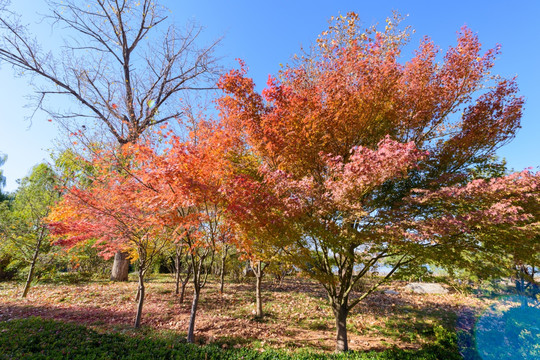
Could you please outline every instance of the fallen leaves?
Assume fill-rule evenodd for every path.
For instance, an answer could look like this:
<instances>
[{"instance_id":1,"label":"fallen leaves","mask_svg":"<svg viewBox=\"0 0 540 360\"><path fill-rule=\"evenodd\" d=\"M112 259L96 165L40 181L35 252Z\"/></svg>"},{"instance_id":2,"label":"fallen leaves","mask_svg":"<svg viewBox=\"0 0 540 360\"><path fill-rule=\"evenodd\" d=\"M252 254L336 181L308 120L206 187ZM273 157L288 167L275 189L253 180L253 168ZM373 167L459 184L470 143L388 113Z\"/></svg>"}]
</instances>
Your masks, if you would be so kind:
<instances>
[{"instance_id":1,"label":"fallen leaves","mask_svg":"<svg viewBox=\"0 0 540 360\"><path fill-rule=\"evenodd\" d=\"M216 342L226 347L261 346L262 342L267 346L294 348L307 346L329 351L334 348L335 325L332 313L320 288L308 279L286 279L283 285L271 288L269 283L264 285L263 304L268 314L263 320L256 320L250 313L253 308L254 289L252 284L228 284L223 295L218 292L219 283L210 283L204 295L206 300L200 304L196 329L196 337L205 343ZM134 297L137 286L135 282L121 283L95 282L82 285L37 285L25 300L18 299L19 290L13 283L0 284L0 321L35 316L90 325L98 329L125 329L129 331L135 314ZM390 295L381 290L359 304L350 315L348 322L352 327L349 336L351 348L361 350L380 349L390 344L403 348L419 347L424 340L418 339L413 344L388 335L393 326L388 320L407 321L412 324L419 323L436 324L440 319L441 313L456 313L466 309L473 312L486 306L485 300L458 294L436 295L419 295L403 293ZM164 290L175 287L171 280L160 278L148 281L148 293L143 324L157 330L168 330L183 333L187 330L191 305L189 288L184 305L173 294Z\"/></svg>"}]
</instances>

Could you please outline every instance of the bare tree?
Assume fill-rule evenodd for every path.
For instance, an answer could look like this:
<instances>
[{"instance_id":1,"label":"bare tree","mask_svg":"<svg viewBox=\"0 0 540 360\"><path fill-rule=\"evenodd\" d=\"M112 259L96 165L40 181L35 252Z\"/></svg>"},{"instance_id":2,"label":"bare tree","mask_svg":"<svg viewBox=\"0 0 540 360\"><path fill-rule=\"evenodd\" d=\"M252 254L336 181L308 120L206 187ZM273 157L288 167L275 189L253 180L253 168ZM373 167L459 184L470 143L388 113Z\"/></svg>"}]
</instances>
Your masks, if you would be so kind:
<instances>
[{"instance_id":1,"label":"bare tree","mask_svg":"<svg viewBox=\"0 0 540 360\"><path fill-rule=\"evenodd\" d=\"M78 134L87 138L91 130L100 135L112 135L113 142L124 144L137 141L145 131L153 126L182 116L180 101L181 94L186 91L212 89L218 69L213 51L219 40L199 48L195 42L203 29L195 24L188 24L182 32L173 23L166 27L166 9L151 0L99 0L87 1L65 0L60 2L52 0L47 1L51 12L43 17L52 23L54 31L59 31L63 34L64 46L56 53L44 51L36 37L30 34L18 15L6 10L4 1L0 0L0 61L12 65L17 73L29 76L35 90L35 110L44 110L69 133ZM127 280L128 258L126 253L118 253L115 260L112 280ZM58 104L69 104L59 109Z\"/></svg>"},{"instance_id":2,"label":"bare tree","mask_svg":"<svg viewBox=\"0 0 540 360\"><path fill-rule=\"evenodd\" d=\"M183 32L171 24L163 31L153 31L166 21L165 10L154 1L107 0L81 1L70 0L59 2L51 0L49 4L51 11L45 18L52 21L55 30L61 30L65 35L63 48L58 54L43 51L37 39L27 32L18 15L5 11L0 12L0 60L11 65L20 72L45 80L35 84L37 107L45 111L66 128L80 130L81 125L103 125L119 144L123 144L136 141L146 129L180 116L178 102L182 91L211 89L217 69L216 59L211 55L218 41L200 49L194 44L203 29L195 24L189 24ZM54 109L47 105L47 97L62 96L75 100L70 108Z\"/></svg>"}]
</instances>

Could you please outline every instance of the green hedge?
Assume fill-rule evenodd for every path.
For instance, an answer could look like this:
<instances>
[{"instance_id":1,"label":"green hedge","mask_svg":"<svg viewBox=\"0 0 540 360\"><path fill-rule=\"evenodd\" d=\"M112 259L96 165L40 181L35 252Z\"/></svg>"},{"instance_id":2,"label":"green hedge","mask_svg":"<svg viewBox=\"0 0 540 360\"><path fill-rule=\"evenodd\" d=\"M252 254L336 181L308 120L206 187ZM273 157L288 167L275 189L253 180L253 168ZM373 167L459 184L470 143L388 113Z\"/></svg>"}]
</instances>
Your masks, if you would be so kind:
<instances>
[{"instance_id":1,"label":"green hedge","mask_svg":"<svg viewBox=\"0 0 540 360\"><path fill-rule=\"evenodd\" d=\"M83 326L34 317L25 319L0 322L0 359L148 359L155 360L164 359L247 360L271 360L352 359L383 359L387 360L408 359L460 359L455 343L455 335L441 328L437 343L418 351L408 351L396 349L389 349L383 352L372 352L366 353L350 352L346 354L324 354L305 351L289 352L267 349L262 352L251 349L222 349L215 345L200 346L189 344L173 339L157 338L153 336L141 337L133 337L116 333L99 333Z\"/></svg>"}]
</instances>

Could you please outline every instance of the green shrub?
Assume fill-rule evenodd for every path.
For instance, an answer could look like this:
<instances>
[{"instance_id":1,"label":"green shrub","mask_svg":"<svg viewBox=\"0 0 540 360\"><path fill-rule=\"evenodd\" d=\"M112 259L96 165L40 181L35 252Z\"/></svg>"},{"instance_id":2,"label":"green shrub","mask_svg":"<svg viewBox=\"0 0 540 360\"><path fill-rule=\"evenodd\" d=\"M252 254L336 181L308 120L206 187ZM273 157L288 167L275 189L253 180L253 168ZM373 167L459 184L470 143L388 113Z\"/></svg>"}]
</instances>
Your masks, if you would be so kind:
<instances>
[{"instance_id":1,"label":"green shrub","mask_svg":"<svg viewBox=\"0 0 540 360\"><path fill-rule=\"evenodd\" d=\"M143 329L134 337L116 333L100 333L83 326L33 317L25 319L0 322L0 359L93 359L149 359L156 360L161 359L194 360L198 359L215 360L313 360L321 359L344 360L376 359L383 360L422 359L426 360L447 359L461 359L455 348L455 335L443 328L436 330L438 342L420 351L392 349L381 352L334 354L317 353L307 350L290 352L268 349L261 351L247 348L223 350L217 345L198 346L186 343L175 336L164 337L149 335L147 329Z\"/></svg>"},{"instance_id":2,"label":"green shrub","mask_svg":"<svg viewBox=\"0 0 540 360\"><path fill-rule=\"evenodd\" d=\"M71 285L83 283L90 281L92 277L92 274L84 272L54 272L52 276L42 278L39 282L43 283L58 284Z\"/></svg>"},{"instance_id":3,"label":"green shrub","mask_svg":"<svg viewBox=\"0 0 540 360\"><path fill-rule=\"evenodd\" d=\"M23 266L20 262L14 261L13 257L9 254L2 254L0 257L0 281L8 281L14 279L18 272Z\"/></svg>"}]
</instances>

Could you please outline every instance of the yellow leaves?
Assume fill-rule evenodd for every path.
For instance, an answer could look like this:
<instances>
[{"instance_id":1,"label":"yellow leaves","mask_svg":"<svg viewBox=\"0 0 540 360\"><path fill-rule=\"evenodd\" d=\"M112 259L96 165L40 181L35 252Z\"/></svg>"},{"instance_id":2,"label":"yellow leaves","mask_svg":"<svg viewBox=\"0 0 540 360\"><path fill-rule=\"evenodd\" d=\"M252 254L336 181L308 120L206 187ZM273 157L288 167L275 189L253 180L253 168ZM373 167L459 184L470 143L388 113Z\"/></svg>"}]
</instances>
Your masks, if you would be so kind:
<instances>
[{"instance_id":1,"label":"yellow leaves","mask_svg":"<svg viewBox=\"0 0 540 360\"><path fill-rule=\"evenodd\" d=\"M134 247L130 247L127 252L128 252L130 260L133 262L137 261L139 259L139 255L137 249Z\"/></svg>"}]
</instances>

